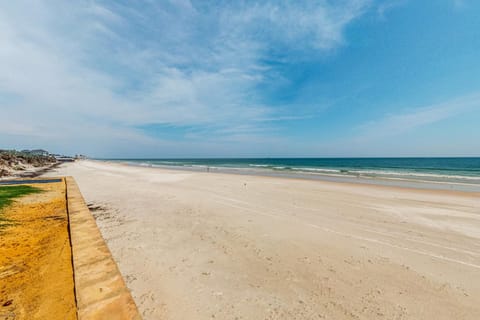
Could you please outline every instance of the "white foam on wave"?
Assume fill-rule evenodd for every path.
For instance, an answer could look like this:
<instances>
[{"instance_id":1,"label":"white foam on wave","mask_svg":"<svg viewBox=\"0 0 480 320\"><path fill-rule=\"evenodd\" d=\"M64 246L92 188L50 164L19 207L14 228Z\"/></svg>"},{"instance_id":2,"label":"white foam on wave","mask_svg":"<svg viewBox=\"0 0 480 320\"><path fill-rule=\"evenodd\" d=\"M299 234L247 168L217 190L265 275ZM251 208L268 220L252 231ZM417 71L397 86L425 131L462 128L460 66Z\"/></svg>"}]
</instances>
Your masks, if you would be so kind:
<instances>
[{"instance_id":1,"label":"white foam on wave","mask_svg":"<svg viewBox=\"0 0 480 320\"><path fill-rule=\"evenodd\" d=\"M309 172L317 172L334 173L341 173L341 170L335 169L314 168L305 167L293 167L292 170L304 171Z\"/></svg>"},{"instance_id":2,"label":"white foam on wave","mask_svg":"<svg viewBox=\"0 0 480 320\"><path fill-rule=\"evenodd\" d=\"M386 175L389 176L396 176L403 177L401 176L416 177L420 177L424 178L428 177L432 178L455 179L470 180L475 181L475 180L480 182L480 177L476 177L463 175L454 175L442 174L426 173L402 171L397 171L375 170L351 170L351 172L362 174Z\"/></svg>"},{"instance_id":3,"label":"white foam on wave","mask_svg":"<svg viewBox=\"0 0 480 320\"><path fill-rule=\"evenodd\" d=\"M317 174L321 175L351 177L378 178L391 179L395 180L400 179L408 179L428 181L455 182L466 182L476 184L480 184L480 176L458 175L438 173L408 171L408 169L395 171L395 170L342 168L291 167L271 164L248 164L248 167L242 166L212 166L205 164L190 164L173 161L163 161L158 163L142 162L128 162L133 165L144 166L176 166L207 169L206 168L223 170L224 169L245 171L252 170L265 170L269 171L276 170L280 171L284 170L293 173Z\"/></svg>"},{"instance_id":4,"label":"white foam on wave","mask_svg":"<svg viewBox=\"0 0 480 320\"><path fill-rule=\"evenodd\" d=\"M407 171L401 171L375 170L344 169L330 169L320 168L298 167L294 167L291 169L303 172L324 173L328 174L329 173L354 176L361 175L388 176L401 177L409 177L411 178L416 177L421 178L444 179L454 179L476 181L480 182L480 177L461 175L436 174L432 173L426 173Z\"/></svg>"}]
</instances>

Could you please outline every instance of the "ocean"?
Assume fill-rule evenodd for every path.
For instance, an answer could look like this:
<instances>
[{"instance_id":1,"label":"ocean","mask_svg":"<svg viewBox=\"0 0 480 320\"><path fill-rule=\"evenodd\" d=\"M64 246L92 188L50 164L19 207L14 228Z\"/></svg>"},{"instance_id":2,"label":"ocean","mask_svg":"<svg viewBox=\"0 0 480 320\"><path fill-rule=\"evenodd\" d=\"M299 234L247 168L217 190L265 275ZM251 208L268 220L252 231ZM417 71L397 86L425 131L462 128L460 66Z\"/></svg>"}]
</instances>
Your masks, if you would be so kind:
<instances>
[{"instance_id":1,"label":"ocean","mask_svg":"<svg viewBox=\"0 0 480 320\"><path fill-rule=\"evenodd\" d=\"M208 159L107 159L111 161L120 161L135 165L158 167L165 167L201 171L212 171L252 174L290 176L295 176L311 178L341 178L369 180L393 180L416 181L435 183L444 183L480 186L480 158L475 156L470 158L270 158Z\"/></svg>"}]
</instances>

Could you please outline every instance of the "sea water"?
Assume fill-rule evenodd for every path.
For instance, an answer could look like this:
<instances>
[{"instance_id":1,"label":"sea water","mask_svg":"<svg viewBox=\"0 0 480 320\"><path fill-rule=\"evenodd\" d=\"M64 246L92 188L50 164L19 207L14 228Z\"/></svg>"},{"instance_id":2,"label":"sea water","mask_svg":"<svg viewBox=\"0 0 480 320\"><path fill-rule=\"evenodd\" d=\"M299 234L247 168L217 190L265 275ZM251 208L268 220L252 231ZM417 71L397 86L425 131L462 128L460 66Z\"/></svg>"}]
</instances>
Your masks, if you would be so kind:
<instances>
[{"instance_id":1,"label":"sea water","mask_svg":"<svg viewBox=\"0 0 480 320\"><path fill-rule=\"evenodd\" d=\"M108 159L138 165L179 168L206 171L235 172L235 173L300 176L337 177L343 177L369 179L396 180L410 180L430 182L444 182L458 184L480 185L480 158L476 157L469 158L250 158L228 159L223 158L205 159Z\"/></svg>"}]
</instances>

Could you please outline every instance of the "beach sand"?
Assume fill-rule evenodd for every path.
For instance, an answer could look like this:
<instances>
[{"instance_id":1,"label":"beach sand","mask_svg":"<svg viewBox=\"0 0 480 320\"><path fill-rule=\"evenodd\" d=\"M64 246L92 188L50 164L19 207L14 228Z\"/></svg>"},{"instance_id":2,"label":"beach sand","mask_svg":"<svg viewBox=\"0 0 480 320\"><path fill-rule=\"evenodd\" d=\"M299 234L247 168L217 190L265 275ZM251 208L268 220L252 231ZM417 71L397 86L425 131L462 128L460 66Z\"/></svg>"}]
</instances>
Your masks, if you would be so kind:
<instances>
[{"instance_id":1,"label":"beach sand","mask_svg":"<svg viewBox=\"0 0 480 320\"><path fill-rule=\"evenodd\" d=\"M71 175L75 178L131 291L140 311L146 319L480 319L480 195L476 193L407 189L379 186L282 178L194 172L138 167L95 161L81 161L64 165L47 174L51 176Z\"/></svg>"}]
</instances>

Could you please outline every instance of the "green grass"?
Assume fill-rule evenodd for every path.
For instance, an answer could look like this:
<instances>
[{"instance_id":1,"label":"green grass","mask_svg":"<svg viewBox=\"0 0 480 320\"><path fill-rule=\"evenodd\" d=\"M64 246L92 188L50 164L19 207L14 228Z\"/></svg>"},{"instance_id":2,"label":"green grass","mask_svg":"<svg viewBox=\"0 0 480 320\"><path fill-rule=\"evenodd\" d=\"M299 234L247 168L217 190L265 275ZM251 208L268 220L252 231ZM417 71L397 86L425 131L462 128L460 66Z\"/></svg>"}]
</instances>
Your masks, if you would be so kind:
<instances>
[{"instance_id":1,"label":"green grass","mask_svg":"<svg viewBox=\"0 0 480 320\"><path fill-rule=\"evenodd\" d=\"M42 190L37 188L25 185L17 185L15 186L0 186L0 230L3 228L13 224L13 221L5 218L3 214L3 209L14 202L14 199L22 196L37 193L42 192Z\"/></svg>"}]
</instances>

